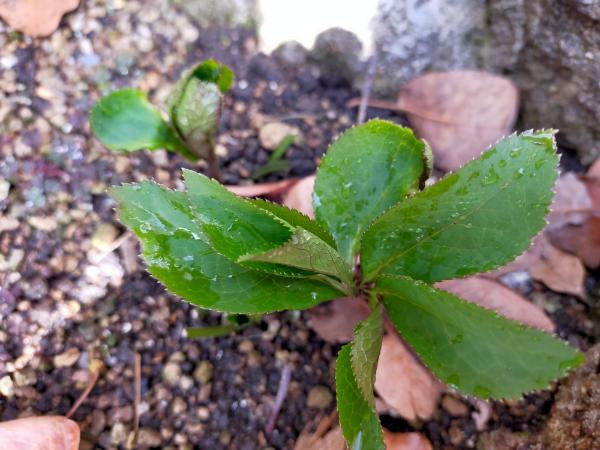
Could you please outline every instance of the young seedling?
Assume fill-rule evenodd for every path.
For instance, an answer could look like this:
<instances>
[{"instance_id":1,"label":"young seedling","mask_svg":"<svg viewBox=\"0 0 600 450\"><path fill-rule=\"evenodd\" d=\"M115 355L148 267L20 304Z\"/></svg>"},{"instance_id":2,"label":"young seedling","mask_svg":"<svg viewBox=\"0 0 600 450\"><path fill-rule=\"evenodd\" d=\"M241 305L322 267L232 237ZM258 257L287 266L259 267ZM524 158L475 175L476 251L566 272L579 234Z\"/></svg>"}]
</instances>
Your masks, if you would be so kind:
<instances>
[{"instance_id":1,"label":"young seedling","mask_svg":"<svg viewBox=\"0 0 600 450\"><path fill-rule=\"evenodd\" d=\"M211 176L218 178L219 173L217 161L214 151L222 98L230 88L233 81L233 72L226 66L210 59L185 72L173 89L168 99L168 109L169 121L165 120L159 109L150 103L143 92L129 88L116 91L102 98L91 111L90 120L93 132L103 144L113 151L130 151L164 149L176 152L191 160L206 159Z\"/></svg>"},{"instance_id":2,"label":"young seedling","mask_svg":"<svg viewBox=\"0 0 600 450\"><path fill-rule=\"evenodd\" d=\"M331 145L317 172L313 199L316 221L277 204L239 198L205 176L187 170L183 173L188 192L174 192L151 182L113 188L112 194L119 203L120 219L140 237L148 270L170 290L199 307L235 314L256 314L291 309L304 309L337 297L362 297L371 306L371 315L356 327L353 341L340 350L336 367L337 403L343 433L352 449L384 449L382 431L375 409L373 383L382 341L384 314L432 372L440 379L464 395L482 398L517 399L524 393L544 388L584 360L582 354L549 334L512 321L434 287L438 281L485 272L509 262L529 247L533 237L543 228L557 174L557 158L553 130L540 130L511 135L454 173L423 190L431 162L429 148L408 129L380 120L374 120L346 132Z\"/></svg>"}]
</instances>

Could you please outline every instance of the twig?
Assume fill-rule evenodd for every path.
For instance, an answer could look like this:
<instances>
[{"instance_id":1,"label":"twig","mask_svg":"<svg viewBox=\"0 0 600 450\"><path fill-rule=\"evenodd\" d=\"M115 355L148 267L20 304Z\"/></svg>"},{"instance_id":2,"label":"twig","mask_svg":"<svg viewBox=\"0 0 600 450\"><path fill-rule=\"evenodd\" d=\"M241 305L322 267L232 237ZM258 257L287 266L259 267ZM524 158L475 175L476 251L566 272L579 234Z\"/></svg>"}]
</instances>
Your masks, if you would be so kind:
<instances>
[{"instance_id":1,"label":"twig","mask_svg":"<svg viewBox=\"0 0 600 450\"><path fill-rule=\"evenodd\" d=\"M137 444L138 435L139 429L139 405L141 401L141 356L137 351L134 355L134 401L133 408L134 422L132 442L134 449Z\"/></svg>"},{"instance_id":2,"label":"twig","mask_svg":"<svg viewBox=\"0 0 600 450\"><path fill-rule=\"evenodd\" d=\"M83 402L89 395L99 378L100 372L101 371L97 370L92 373L92 377L88 383L88 384L77 400L66 415L67 418L70 418L76 411Z\"/></svg>"},{"instance_id":3,"label":"twig","mask_svg":"<svg viewBox=\"0 0 600 450\"><path fill-rule=\"evenodd\" d=\"M367 75L364 81L361 91L361 99L359 107L358 114L357 122L360 124L364 123L371 89L375 77L377 65L376 51L371 58L369 64Z\"/></svg>"},{"instance_id":4,"label":"twig","mask_svg":"<svg viewBox=\"0 0 600 450\"><path fill-rule=\"evenodd\" d=\"M275 424L279 414L282 405L287 395L289 384L291 380L291 367L289 364L285 364L283 368L275 401L265 428L265 432L267 437L271 435L275 427Z\"/></svg>"}]
</instances>

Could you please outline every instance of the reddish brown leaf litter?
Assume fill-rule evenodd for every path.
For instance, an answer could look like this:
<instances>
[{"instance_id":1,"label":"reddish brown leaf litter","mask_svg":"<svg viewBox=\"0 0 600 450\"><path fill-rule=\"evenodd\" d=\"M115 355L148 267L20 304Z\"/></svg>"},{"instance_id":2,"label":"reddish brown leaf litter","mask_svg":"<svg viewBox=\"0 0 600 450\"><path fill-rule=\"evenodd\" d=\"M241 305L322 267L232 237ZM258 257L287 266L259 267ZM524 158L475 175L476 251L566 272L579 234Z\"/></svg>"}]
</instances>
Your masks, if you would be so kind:
<instances>
[{"instance_id":1,"label":"reddish brown leaf litter","mask_svg":"<svg viewBox=\"0 0 600 450\"><path fill-rule=\"evenodd\" d=\"M418 136L426 140L432 146L435 166L445 171L454 170L480 154L483 150L511 132L518 110L518 92L515 85L506 78L485 72L468 70L464 71L436 72L421 76L411 81L402 87L395 103L373 100L368 101L369 106L404 111ZM359 103L357 99L350 102L349 106L354 106Z\"/></svg>"},{"instance_id":2,"label":"reddish brown leaf litter","mask_svg":"<svg viewBox=\"0 0 600 450\"><path fill-rule=\"evenodd\" d=\"M80 431L77 423L64 417L58 416L47 416L45 417L33 417L0 423L0 449L13 450L78 450L80 441Z\"/></svg>"},{"instance_id":3,"label":"reddish brown leaf litter","mask_svg":"<svg viewBox=\"0 0 600 450\"><path fill-rule=\"evenodd\" d=\"M443 389L443 385L436 380L431 374L416 358L402 341L395 335L384 336L376 374L375 389L377 393L397 414L410 421L418 419L426 420L430 418L437 406L438 399Z\"/></svg>"},{"instance_id":4,"label":"reddish brown leaf litter","mask_svg":"<svg viewBox=\"0 0 600 450\"><path fill-rule=\"evenodd\" d=\"M63 15L77 8L80 0L4 0L0 2L0 18L4 19L11 28L33 37L48 36L56 30Z\"/></svg>"}]
</instances>

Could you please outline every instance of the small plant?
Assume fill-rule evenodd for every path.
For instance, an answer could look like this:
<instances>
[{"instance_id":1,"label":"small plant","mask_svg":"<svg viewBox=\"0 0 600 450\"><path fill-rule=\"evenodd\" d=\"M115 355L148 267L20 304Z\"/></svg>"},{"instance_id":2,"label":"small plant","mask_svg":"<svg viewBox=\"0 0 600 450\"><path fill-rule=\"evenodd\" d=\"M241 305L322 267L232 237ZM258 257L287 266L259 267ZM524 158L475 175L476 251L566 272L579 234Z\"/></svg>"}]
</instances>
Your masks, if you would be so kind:
<instances>
[{"instance_id":1,"label":"small plant","mask_svg":"<svg viewBox=\"0 0 600 450\"><path fill-rule=\"evenodd\" d=\"M90 118L92 129L101 142L113 151L136 151L144 149L165 149L176 152L191 160L202 158L207 161L210 174L217 178L219 173L214 149L222 99L222 95L230 89L234 75L228 67L210 59L185 72L174 87L168 99L168 113L170 121L164 120L160 111L148 101L144 93L138 90L129 88L116 91L102 98L91 111Z\"/></svg>"},{"instance_id":2,"label":"small plant","mask_svg":"<svg viewBox=\"0 0 600 450\"><path fill-rule=\"evenodd\" d=\"M235 196L218 183L190 170L183 171L187 192L175 192L151 182L113 187L112 194L119 204L120 219L140 237L148 270L170 290L200 307L235 314L257 314L289 309L304 309L337 297L362 297L371 306L371 315L356 327L353 341L340 350L336 367L337 401L342 431L352 449L384 449L382 431L375 409L373 385L384 327L384 312L404 339L438 378L463 394L484 398L514 399L529 391L542 389L584 360L582 354L548 334L512 321L434 287L435 282L491 270L508 262L528 248L533 237L543 228L557 174L557 158L553 130L532 131L504 138L480 157L425 189L431 163L429 148L408 129L380 120L350 129L331 145L317 172L313 201L317 220L312 220L298 212L263 200L248 200Z\"/></svg>"}]
</instances>

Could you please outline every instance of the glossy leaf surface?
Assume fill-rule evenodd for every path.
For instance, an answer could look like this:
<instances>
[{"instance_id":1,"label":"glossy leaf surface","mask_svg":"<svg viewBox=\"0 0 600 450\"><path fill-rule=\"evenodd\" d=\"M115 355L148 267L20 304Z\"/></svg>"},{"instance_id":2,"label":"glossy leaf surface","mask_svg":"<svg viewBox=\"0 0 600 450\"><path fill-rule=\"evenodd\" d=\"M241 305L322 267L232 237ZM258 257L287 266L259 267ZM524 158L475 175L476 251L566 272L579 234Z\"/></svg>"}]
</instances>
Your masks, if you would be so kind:
<instances>
[{"instance_id":1,"label":"glossy leaf surface","mask_svg":"<svg viewBox=\"0 0 600 450\"><path fill-rule=\"evenodd\" d=\"M287 309L302 309L311 307L325 300L341 296L340 292L317 281L306 279L286 278L257 271L236 264L218 253L208 244L208 240L192 210L185 193L171 191L149 182L136 185L127 185L111 189L111 193L119 205L119 217L140 239L143 245L143 255L149 271L171 291L196 305L204 308L233 313L263 313Z\"/></svg>"},{"instance_id":2,"label":"glossy leaf surface","mask_svg":"<svg viewBox=\"0 0 600 450\"><path fill-rule=\"evenodd\" d=\"M336 382L337 402L340 424L344 435L351 449L370 450L385 450L383 439L383 434L379 419L375 411L364 398L357 384L353 373L351 359L351 344L347 344L339 351L336 366Z\"/></svg>"},{"instance_id":3,"label":"glossy leaf surface","mask_svg":"<svg viewBox=\"0 0 600 450\"><path fill-rule=\"evenodd\" d=\"M93 132L103 144L113 151L135 151L145 149L165 149L182 153L185 157L193 157L168 123L164 121L159 110L149 103L144 93L135 89L123 89L114 92L104 97L95 105L90 114L90 120Z\"/></svg>"},{"instance_id":4,"label":"glossy leaf surface","mask_svg":"<svg viewBox=\"0 0 600 450\"><path fill-rule=\"evenodd\" d=\"M341 256L350 263L359 246L361 234L381 213L401 200L409 193L417 189L424 170L424 143L416 138L411 130L382 120L372 120L367 123L348 130L332 144L318 169L313 196L313 203L317 220L326 226L335 238Z\"/></svg>"},{"instance_id":5,"label":"glossy leaf surface","mask_svg":"<svg viewBox=\"0 0 600 450\"><path fill-rule=\"evenodd\" d=\"M542 131L511 136L500 141L495 147L457 171L386 212L365 234L362 247L361 260L365 281L374 280L378 274L405 275L428 282L440 281L491 270L512 260L530 246L532 238L545 226L545 217L552 199L552 187L556 179L558 159L552 131Z\"/></svg>"},{"instance_id":6,"label":"glossy leaf surface","mask_svg":"<svg viewBox=\"0 0 600 450\"><path fill-rule=\"evenodd\" d=\"M383 295L385 306L391 321L403 337L438 378L457 389L462 393L483 398L520 398L524 392L548 388L549 384L583 362L583 355L560 340L542 331L525 326L499 316L494 312L463 300L447 292L436 289L422 282L404 278L383 277L377 280L377 292Z\"/></svg>"},{"instance_id":7,"label":"glossy leaf surface","mask_svg":"<svg viewBox=\"0 0 600 450\"><path fill-rule=\"evenodd\" d=\"M363 321L358 323L354 331L351 354L351 362L357 385L364 398L373 409L375 406L375 401L373 393L373 387L375 379L375 373L382 344L383 330L383 307L379 303L373 310L369 317Z\"/></svg>"}]
</instances>

